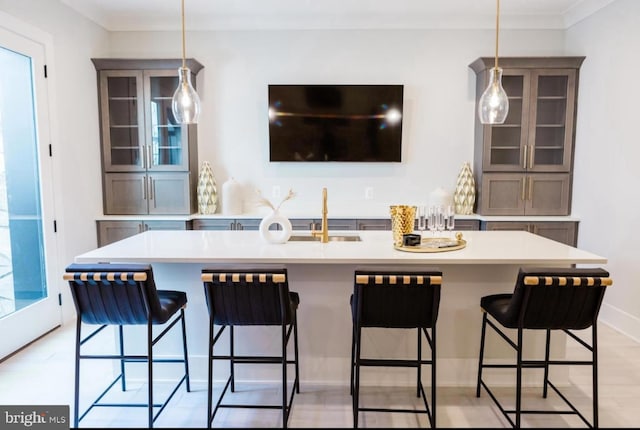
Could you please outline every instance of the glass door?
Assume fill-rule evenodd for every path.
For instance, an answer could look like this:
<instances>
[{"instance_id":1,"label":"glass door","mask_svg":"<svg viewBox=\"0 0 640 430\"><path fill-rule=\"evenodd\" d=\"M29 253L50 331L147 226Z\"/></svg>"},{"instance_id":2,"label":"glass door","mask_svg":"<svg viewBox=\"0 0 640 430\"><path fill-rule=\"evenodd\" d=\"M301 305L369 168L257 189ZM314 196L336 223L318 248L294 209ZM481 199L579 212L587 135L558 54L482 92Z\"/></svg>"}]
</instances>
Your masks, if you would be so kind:
<instances>
[{"instance_id":1,"label":"glass door","mask_svg":"<svg viewBox=\"0 0 640 430\"><path fill-rule=\"evenodd\" d=\"M500 171L521 172L526 169L524 159L525 155L528 130L529 96L528 92L530 71L517 69L505 69L503 76L503 86L508 96L509 102L509 111L504 124L485 126L485 131L488 135L485 140L483 167L484 171Z\"/></svg>"},{"instance_id":2,"label":"glass door","mask_svg":"<svg viewBox=\"0 0 640 430\"><path fill-rule=\"evenodd\" d=\"M144 72L145 82L145 89L149 98L147 108L148 125L150 152L149 170L164 171L188 171L188 148L187 127L183 127L177 123L173 115L171 105L173 95L178 85L178 79L176 70L150 70Z\"/></svg>"},{"instance_id":3,"label":"glass door","mask_svg":"<svg viewBox=\"0 0 640 430\"><path fill-rule=\"evenodd\" d=\"M103 155L105 172L145 171L147 164L145 160L144 143L144 123L142 73L138 71L127 71L118 70L101 72L100 83L100 94L102 115Z\"/></svg>"},{"instance_id":4,"label":"glass door","mask_svg":"<svg viewBox=\"0 0 640 430\"><path fill-rule=\"evenodd\" d=\"M53 233L53 214L51 162L48 152L49 136L46 87L44 82L44 46L0 27L0 339L0 358L5 357L60 324L60 311L57 286L61 282L49 280L47 266L56 267L54 261L55 237Z\"/></svg>"},{"instance_id":5,"label":"glass door","mask_svg":"<svg viewBox=\"0 0 640 430\"><path fill-rule=\"evenodd\" d=\"M532 99L535 104L535 108L532 112L532 124L529 139L531 149L529 154L528 169L533 171L550 172L568 172L570 168L571 152L573 137L574 110L575 102L574 98L575 76L575 70L561 69L538 71L532 79Z\"/></svg>"}]
</instances>

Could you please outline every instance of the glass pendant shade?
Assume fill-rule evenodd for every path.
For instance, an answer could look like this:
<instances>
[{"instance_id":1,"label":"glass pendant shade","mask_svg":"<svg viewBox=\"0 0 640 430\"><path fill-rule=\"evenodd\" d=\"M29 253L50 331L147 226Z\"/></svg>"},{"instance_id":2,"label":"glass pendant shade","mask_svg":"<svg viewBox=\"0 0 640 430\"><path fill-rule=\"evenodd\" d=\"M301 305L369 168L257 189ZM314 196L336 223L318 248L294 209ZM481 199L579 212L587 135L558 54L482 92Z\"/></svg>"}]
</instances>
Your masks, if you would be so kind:
<instances>
[{"instance_id":1,"label":"glass pendant shade","mask_svg":"<svg viewBox=\"0 0 640 430\"><path fill-rule=\"evenodd\" d=\"M191 83L191 72L189 68L185 67L182 67L178 69L179 71L179 82L178 87L175 92L172 99L172 110L176 121L181 124L193 124L198 122L201 109L199 96L197 94Z\"/></svg>"},{"instance_id":2,"label":"glass pendant shade","mask_svg":"<svg viewBox=\"0 0 640 430\"><path fill-rule=\"evenodd\" d=\"M501 124L505 122L509 108L509 104L508 97L502 85L502 69L493 67L490 71L489 85L483 93L479 101L478 110L479 118L482 124Z\"/></svg>"}]
</instances>

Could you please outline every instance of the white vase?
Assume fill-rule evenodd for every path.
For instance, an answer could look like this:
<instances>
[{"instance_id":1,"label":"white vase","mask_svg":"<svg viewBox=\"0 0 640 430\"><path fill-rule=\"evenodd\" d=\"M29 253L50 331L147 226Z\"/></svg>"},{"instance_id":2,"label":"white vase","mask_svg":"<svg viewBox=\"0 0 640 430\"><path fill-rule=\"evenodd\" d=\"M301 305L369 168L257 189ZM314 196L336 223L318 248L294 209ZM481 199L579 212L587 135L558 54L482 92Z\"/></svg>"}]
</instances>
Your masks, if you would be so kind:
<instances>
[{"instance_id":1,"label":"white vase","mask_svg":"<svg viewBox=\"0 0 640 430\"><path fill-rule=\"evenodd\" d=\"M210 163L207 161L203 161L199 174L197 189L197 194L198 212L201 214L211 214L215 213L217 206L217 189L215 180Z\"/></svg>"},{"instance_id":2,"label":"white vase","mask_svg":"<svg viewBox=\"0 0 640 430\"><path fill-rule=\"evenodd\" d=\"M222 212L226 215L235 215L243 213L242 186L231 176L222 186Z\"/></svg>"},{"instance_id":3,"label":"white vase","mask_svg":"<svg viewBox=\"0 0 640 430\"><path fill-rule=\"evenodd\" d=\"M282 244L287 242L291 236L292 232L292 225L289 219L281 214L276 210L270 214L263 218L259 226L259 231L262 238L264 240L268 243L275 244ZM268 229L274 224L280 225L281 230L272 230Z\"/></svg>"},{"instance_id":4,"label":"white vase","mask_svg":"<svg viewBox=\"0 0 640 430\"><path fill-rule=\"evenodd\" d=\"M476 191L475 190L475 182L469 162L465 162L457 178L456 188L454 194L454 199L455 213L468 215L473 213L473 207L474 209Z\"/></svg>"}]
</instances>

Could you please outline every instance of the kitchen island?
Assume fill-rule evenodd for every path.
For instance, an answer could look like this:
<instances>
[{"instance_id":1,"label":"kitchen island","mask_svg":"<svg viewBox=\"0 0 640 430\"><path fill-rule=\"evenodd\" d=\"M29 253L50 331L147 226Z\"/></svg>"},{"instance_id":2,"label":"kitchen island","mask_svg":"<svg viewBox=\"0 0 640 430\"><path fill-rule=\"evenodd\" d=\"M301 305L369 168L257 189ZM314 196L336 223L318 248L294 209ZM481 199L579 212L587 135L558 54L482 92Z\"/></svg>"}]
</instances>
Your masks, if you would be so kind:
<instances>
[{"instance_id":1,"label":"kitchen island","mask_svg":"<svg viewBox=\"0 0 640 430\"><path fill-rule=\"evenodd\" d=\"M299 329L301 386L306 382L348 385L351 347L351 319L349 301L353 288L353 273L356 268L386 267L407 268L427 267L440 269L444 274L437 330L438 352L438 386L470 386L475 384L481 322L480 298L486 294L512 292L519 266L553 266L566 267L573 265L600 267L607 262L606 258L529 233L518 231L465 231L466 248L460 250L434 253L414 253L395 250L392 244L392 233L388 231L331 232L331 235L358 235L361 241L333 241L326 243L311 241L291 241L284 244L266 244L257 231L148 231L75 257L78 263L107 262L152 263L157 288L187 291L189 304L186 312L191 374L195 380L206 380L208 319L200 273L202 268L226 267L287 267L290 289L299 293L301 300L298 316ZM381 329L367 329L363 338L363 351L389 358L415 355L415 331L398 331L397 336L384 340L375 332ZM273 352L278 350L280 331L271 327L243 327L237 329L236 352L241 354L257 347ZM374 381L378 384L401 385L412 383L415 373L404 369L376 369L362 372L362 384ZM278 379L278 366L238 366L237 379ZM511 358L514 354L497 339L487 338L493 357ZM553 356L564 356L564 338L556 337L553 342ZM226 378L229 366L222 362L214 371L216 381ZM535 346L531 353L536 353L545 342L540 333L530 333ZM163 345L160 353L170 354L181 350L176 338L173 344ZM144 343L134 339L126 344L132 348ZM223 351L229 351L223 341Z\"/></svg>"}]
</instances>

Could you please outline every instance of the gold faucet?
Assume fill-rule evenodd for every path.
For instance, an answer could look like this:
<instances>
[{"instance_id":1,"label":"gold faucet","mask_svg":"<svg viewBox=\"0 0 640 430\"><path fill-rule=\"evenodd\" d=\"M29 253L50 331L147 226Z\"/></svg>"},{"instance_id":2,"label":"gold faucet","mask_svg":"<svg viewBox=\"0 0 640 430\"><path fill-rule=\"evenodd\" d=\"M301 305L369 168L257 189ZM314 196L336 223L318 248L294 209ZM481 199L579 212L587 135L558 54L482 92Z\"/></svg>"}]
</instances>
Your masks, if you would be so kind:
<instances>
[{"instance_id":1,"label":"gold faucet","mask_svg":"<svg viewBox=\"0 0 640 430\"><path fill-rule=\"evenodd\" d=\"M321 230L319 231L315 230L315 222L311 233L313 237L320 237L322 243L329 243L328 228L328 221L327 216L328 212L327 207L327 188L323 188L322 193L322 213Z\"/></svg>"}]
</instances>

